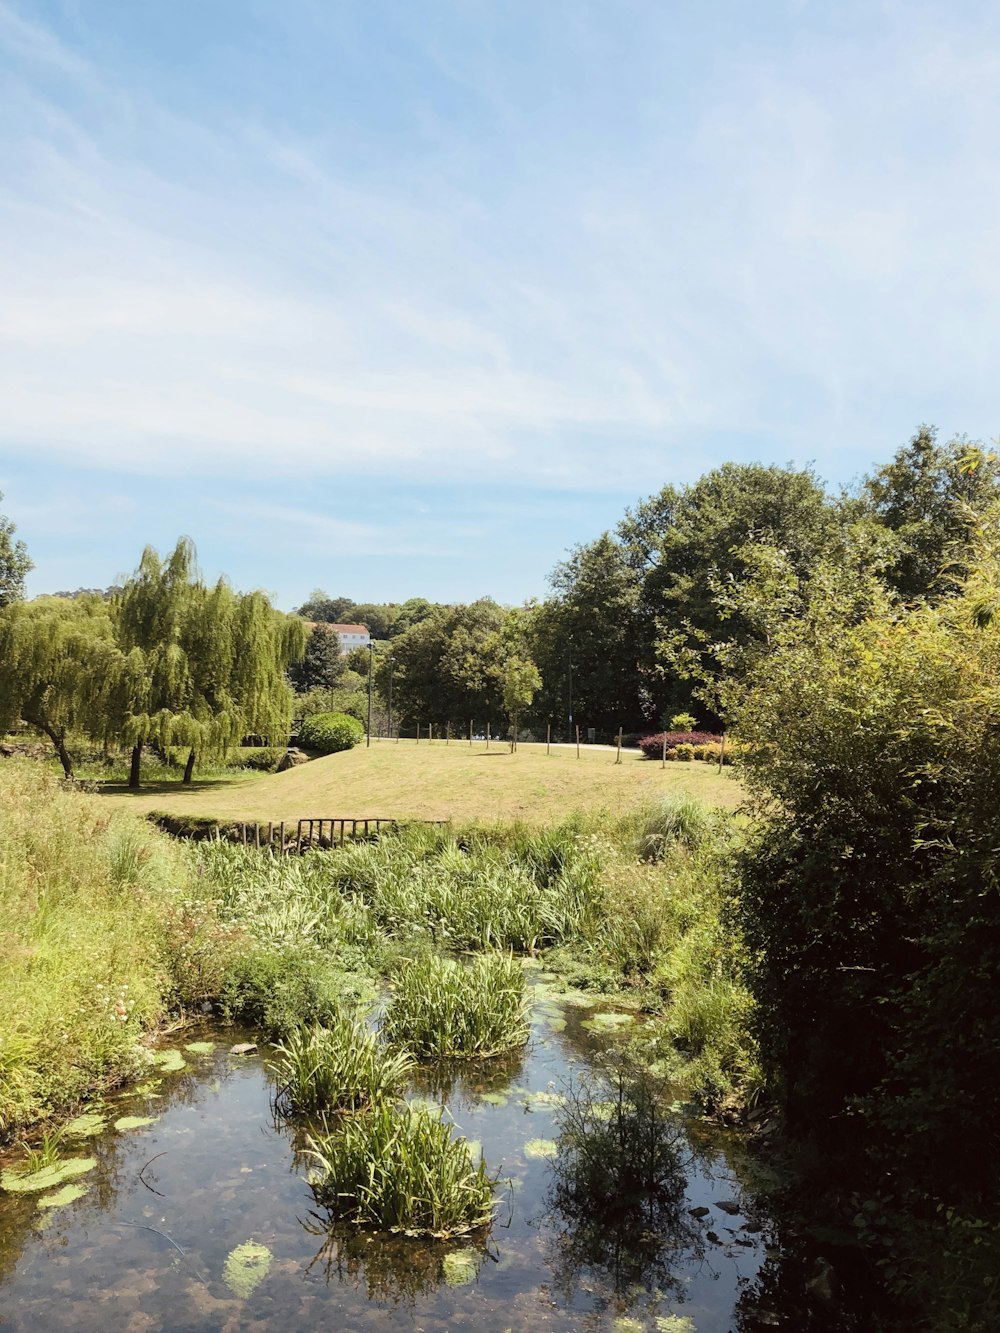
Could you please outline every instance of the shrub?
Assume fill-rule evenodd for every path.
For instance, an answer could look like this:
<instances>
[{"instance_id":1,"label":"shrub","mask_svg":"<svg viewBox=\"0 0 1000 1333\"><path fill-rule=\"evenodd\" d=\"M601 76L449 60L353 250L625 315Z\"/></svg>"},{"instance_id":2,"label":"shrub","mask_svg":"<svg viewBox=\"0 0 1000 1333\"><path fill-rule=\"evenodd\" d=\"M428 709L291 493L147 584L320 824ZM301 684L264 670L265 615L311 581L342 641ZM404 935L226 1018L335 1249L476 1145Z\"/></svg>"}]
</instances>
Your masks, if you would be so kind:
<instances>
[{"instance_id":1,"label":"shrub","mask_svg":"<svg viewBox=\"0 0 1000 1333\"><path fill-rule=\"evenodd\" d=\"M637 847L641 859L649 861L661 860L670 846L679 844L692 850L706 844L721 824L716 813L692 795L665 797L659 805L648 811L638 832Z\"/></svg>"},{"instance_id":2,"label":"shrub","mask_svg":"<svg viewBox=\"0 0 1000 1333\"><path fill-rule=\"evenodd\" d=\"M485 954L466 966L449 959L431 955L412 963L403 973L387 1009L383 1026L386 1035L419 1055L433 1057L468 1056L490 1056L524 1044L528 1037L524 976L521 967L509 954Z\"/></svg>"},{"instance_id":3,"label":"shrub","mask_svg":"<svg viewBox=\"0 0 1000 1333\"><path fill-rule=\"evenodd\" d=\"M401 1093L404 1081L412 1067L412 1060L406 1052L387 1053L374 1034L355 1018L338 1012L328 1025L294 1031L278 1049L279 1058L273 1069L279 1086L274 1105L284 1114L312 1114L330 1111L355 1111L381 1101L394 1099Z\"/></svg>"},{"instance_id":4,"label":"shrub","mask_svg":"<svg viewBox=\"0 0 1000 1333\"><path fill-rule=\"evenodd\" d=\"M721 743L721 735L699 731L670 731L644 737L638 741L638 746L647 758L658 759L662 757L665 740L667 757L680 745L697 746Z\"/></svg>"},{"instance_id":5,"label":"shrub","mask_svg":"<svg viewBox=\"0 0 1000 1333\"><path fill-rule=\"evenodd\" d=\"M482 1158L475 1166L466 1139L453 1137L451 1129L437 1113L409 1106L396 1109L383 1102L368 1115L348 1118L333 1132L309 1139L308 1150L319 1170L310 1184L316 1201L335 1219L373 1230L445 1238L488 1226L493 1218L495 1177L491 1177Z\"/></svg>"},{"instance_id":6,"label":"shrub","mask_svg":"<svg viewBox=\"0 0 1000 1333\"><path fill-rule=\"evenodd\" d=\"M269 1036L282 1037L306 1024L332 1022L338 1014L346 996L356 992L357 978L339 969L329 957L309 945L288 944L278 947L259 946L234 955L221 985L219 999L224 1014L254 1027Z\"/></svg>"},{"instance_id":7,"label":"shrub","mask_svg":"<svg viewBox=\"0 0 1000 1333\"><path fill-rule=\"evenodd\" d=\"M347 750L354 747L364 737L364 728L357 719L344 713L328 713L315 714L304 719L298 731L298 741L301 746L327 754Z\"/></svg>"},{"instance_id":8,"label":"shrub","mask_svg":"<svg viewBox=\"0 0 1000 1333\"><path fill-rule=\"evenodd\" d=\"M673 748L673 757L680 762L690 762L694 760L695 754L695 750L694 746L688 743L680 743Z\"/></svg>"},{"instance_id":9,"label":"shrub","mask_svg":"<svg viewBox=\"0 0 1000 1333\"><path fill-rule=\"evenodd\" d=\"M286 751L284 747L261 746L263 747L246 747L235 752L233 756L234 761L241 763L244 767L259 771L274 772Z\"/></svg>"}]
</instances>

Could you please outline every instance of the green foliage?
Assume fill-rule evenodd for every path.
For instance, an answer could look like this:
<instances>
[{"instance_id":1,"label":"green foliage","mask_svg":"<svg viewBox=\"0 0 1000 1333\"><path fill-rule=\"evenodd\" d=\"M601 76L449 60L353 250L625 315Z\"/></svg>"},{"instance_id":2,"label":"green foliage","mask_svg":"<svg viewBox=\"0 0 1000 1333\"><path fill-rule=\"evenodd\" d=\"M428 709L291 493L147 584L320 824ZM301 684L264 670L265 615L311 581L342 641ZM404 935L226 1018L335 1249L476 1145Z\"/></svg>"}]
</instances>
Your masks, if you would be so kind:
<instances>
[{"instance_id":1,"label":"green foliage","mask_svg":"<svg viewBox=\"0 0 1000 1333\"><path fill-rule=\"evenodd\" d=\"M28 554L24 542L13 538L17 527L4 516L0 514L0 609L24 597L24 579L34 566ZM0 491L0 502L4 494Z\"/></svg>"},{"instance_id":2,"label":"green foliage","mask_svg":"<svg viewBox=\"0 0 1000 1333\"><path fill-rule=\"evenodd\" d=\"M319 1170L311 1185L316 1200L333 1218L368 1230L445 1238L465 1234L490 1225L493 1219L495 1177L491 1177L482 1158L475 1165L466 1140L455 1136L440 1116L425 1109L407 1106L397 1109L383 1102L367 1115L348 1118L333 1131L310 1140L309 1150Z\"/></svg>"},{"instance_id":3,"label":"green foliage","mask_svg":"<svg viewBox=\"0 0 1000 1333\"><path fill-rule=\"evenodd\" d=\"M300 726L298 736L299 743L305 748L317 750L325 754L334 753L352 748L364 737L364 730L360 722L355 718L342 713L319 713L307 717Z\"/></svg>"},{"instance_id":4,"label":"green foliage","mask_svg":"<svg viewBox=\"0 0 1000 1333\"><path fill-rule=\"evenodd\" d=\"M705 845L719 828L719 816L695 797L688 795L665 797L658 806L648 811L644 816L638 840L638 851L642 859L652 861L661 860L668 849L677 843L692 850Z\"/></svg>"},{"instance_id":5,"label":"green foliage","mask_svg":"<svg viewBox=\"0 0 1000 1333\"><path fill-rule=\"evenodd\" d=\"M384 1100L399 1097L413 1063L407 1052L388 1052L376 1036L357 1019L342 1012L332 1017L327 1025L294 1030L277 1049L278 1057L273 1070L278 1087L276 1105L285 1114L309 1115L333 1111L357 1111Z\"/></svg>"},{"instance_id":6,"label":"green foliage","mask_svg":"<svg viewBox=\"0 0 1000 1333\"><path fill-rule=\"evenodd\" d=\"M383 1030L389 1039L422 1057L491 1056L524 1045L528 1036L524 975L520 966L509 954L487 953L472 960L467 966L447 958L430 956L413 961L401 972L384 1017Z\"/></svg>"},{"instance_id":7,"label":"green foliage","mask_svg":"<svg viewBox=\"0 0 1000 1333\"><path fill-rule=\"evenodd\" d=\"M356 979L338 966L336 961L307 944L272 944L235 953L230 960L219 985L218 998L224 1014L251 1026L271 1037L285 1037L303 1024L332 1023L346 1000L350 999L356 988Z\"/></svg>"},{"instance_id":8,"label":"green foliage","mask_svg":"<svg viewBox=\"0 0 1000 1333\"><path fill-rule=\"evenodd\" d=\"M302 660L289 666L288 677L296 692L300 694L315 689L328 690L334 688L342 678L347 668L346 660L342 655L338 636L318 623L310 630Z\"/></svg>"}]
</instances>

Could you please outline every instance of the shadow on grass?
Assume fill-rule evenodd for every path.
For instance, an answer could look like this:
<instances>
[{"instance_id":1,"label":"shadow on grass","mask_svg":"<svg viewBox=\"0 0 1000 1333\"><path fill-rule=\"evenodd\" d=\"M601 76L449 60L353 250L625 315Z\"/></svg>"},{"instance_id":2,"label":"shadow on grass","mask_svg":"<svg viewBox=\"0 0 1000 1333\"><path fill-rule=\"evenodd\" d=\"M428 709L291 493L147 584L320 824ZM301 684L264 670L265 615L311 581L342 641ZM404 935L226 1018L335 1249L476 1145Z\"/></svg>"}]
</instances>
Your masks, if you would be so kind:
<instances>
[{"instance_id":1,"label":"shadow on grass","mask_svg":"<svg viewBox=\"0 0 1000 1333\"><path fill-rule=\"evenodd\" d=\"M164 794L180 796L195 796L201 792L234 787L245 781L244 778L218 777L212 778L194 779L190 784L184 784L178 780L147 780L137 789L129 788L126 782L102 782L98 788L98 795L109 795L139 797Z\"/></svg>"}]
</instances>

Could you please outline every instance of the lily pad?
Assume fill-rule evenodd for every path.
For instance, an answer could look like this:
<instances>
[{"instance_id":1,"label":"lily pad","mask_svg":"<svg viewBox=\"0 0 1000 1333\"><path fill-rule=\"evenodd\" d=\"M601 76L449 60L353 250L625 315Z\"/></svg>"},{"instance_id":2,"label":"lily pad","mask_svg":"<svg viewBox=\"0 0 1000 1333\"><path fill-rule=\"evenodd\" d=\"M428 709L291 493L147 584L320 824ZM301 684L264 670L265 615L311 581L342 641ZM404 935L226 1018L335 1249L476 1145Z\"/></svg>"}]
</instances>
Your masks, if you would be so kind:
<instances>
[{"instance_id":1,"label":"lily pad","mask_svg":"<svg viewBox=\"0 0 1000 1333\"><path fill-rule=\"evenodd\" d=\"M156 1116L151 1117L137 1116L122 1116L114 1122L114 1128L120 1131L130 1130L144 1127L156 1123L160 1117Z\"/></svg>"},{"instance_id":2,"label":"lily pad","mask_svg":"<svg viewBox=\"0 0 1000 1333\"><path fill-rule=\"evenodd\" d=\"M87 1173L97 1165L97 1158L70 1158L29 1173L22 1173L15 1170L6 1170L0 1173L0 1185L9 1193L32 1193L47 1190L77 1176Z\"/></svg>"},{"instance_id":3,"label":"lily pad","mask_svg":"<svg viewBox=\"0 0 1000 1333\"><path fill-rule=\"evenodd\" d=\"M188 1067L180 1050L174 1049L153 1052L153 1062L165 1073L180 1072Z\"/></svg>"},{"instance_id":4,"label":"lily pad","mask_svg":"<svg viewBox=\"0 0 1000 1333\"><path fill-rule=\"evenodd\" d=\"M75 1137L89 1137L99 1134L105 1128L106 1120L104 1116L97 1112L85 1112L69 1122L65 1127L65 1134Z\"/></svg>"},{"instance_id":5,"label":"lily pad","mask_svg":"<svg viewBox=\"0 0 1000 1333\"><path fill-rule=\"evenodd\" d=\"M215 1043L210 1041L199 1041L186 1044L183 1050L198 1055L211 1055L214 1051L215 1047Z\"/></svg>"},{"instance_id":6,"label":"lily pad","mask_svg":"<svg viewBox=\"0 0 1000 1333\"><path fill-rule=\"evenodd\" d=\"M525 1105L531 1110L548 1110L557 1108L565 1105L566 1100L565 1096L556 1092L544 1091L530 1093L525 1100Z\"/></svg>"},{"instance_id":7,"label":"lily pad","mask_svg":"<svg viewBox=\"0 0 1000 1333\"><path fill-rule=\"evenodd\" d=\"M555 1155L557 1151L557 1144L553 1139L535 1138L526 1142L524 1146L525 1156L530 1159L544 1159Z\"/></svg>"},{"instance_id":8,"label":"lily pad","mask_svg":"<svg viewBox=\"0 0 1000 1333\"><path fill-rule=\"evenodd\" d=\"M463 1286L474 1282L478 1274L479 1264L479 1253L474 1249L469 1248L451 1252L443 1256L443 1274L446 1284L451 1287Z\"/></svg>"},{"instance_id":9,"label":"lily pad","mask_svg":"<svg viewBox=\"0 0 1000 1333\"><path fill-rule=\"evenodd\" d=\"M507 1105L509 1099L507 1095L495 1092L488 1092L481 1095L481 1100L491 1105L498 1107L502 1107Z\"/></svg>"},{"instance_id":10,"label":"lily pad","mask_svg":"<svg viewBox=\"0 0 1000 1333\"><path fill-rule=\"evenodd\" d=\"M686 1316L669 1315L656 1317L655 1326L659 1333L696 1333L696 1326L694 1321Z\"/></svg>"},{"instance_id":11,"label":"lily pad","mask_svg":"<svg viewBox=\"0 0 1000 1333\"><path fill-rule=\"evenodd\" d=\"M596 1014L581 1024L585 1029L595 1032L609 1032L628 1025L634 1021L634 1015L616 1012L602 1012Z\"/></svg>"},{"instance_id":12,"label":"lily pad","mask_svg":"<svg viewBox=\"0 0 1000 1333\"><path fill-rule=\"evenodd\" d=\"M232 1250L226 1258L223 1273L225 1283L238 1298L247 1299L268 1274L272 1259L272 1253L267 1247L250 1240Z\"/></svg>"},{"instance_id":13,"label":"lily pad","mask_svg":"<svg viewBox=\"0 0 1000 1333\"><path fill-rule=\"evenodd\" d=\"M161 1094L157 1091L161 1085L161 1080L157 1079L156 1080L148 1081L135 1087L132 1091L133 1094L144 1096L150 1098L159 1098Z\"/></svg>"},{"instance_id":14,"label":"lily pad","mask_svg":"<svg viewBox=\"0 0 1000 1333\"><path fill-rule=\"evenodd\" d=\"M48 1209L66 1206L84 1195L88 1192L88 1186L78 1183L64 1185L61 1189L45 1195L38 1200L38 1207Z\"/></svg>"}]
</instances>

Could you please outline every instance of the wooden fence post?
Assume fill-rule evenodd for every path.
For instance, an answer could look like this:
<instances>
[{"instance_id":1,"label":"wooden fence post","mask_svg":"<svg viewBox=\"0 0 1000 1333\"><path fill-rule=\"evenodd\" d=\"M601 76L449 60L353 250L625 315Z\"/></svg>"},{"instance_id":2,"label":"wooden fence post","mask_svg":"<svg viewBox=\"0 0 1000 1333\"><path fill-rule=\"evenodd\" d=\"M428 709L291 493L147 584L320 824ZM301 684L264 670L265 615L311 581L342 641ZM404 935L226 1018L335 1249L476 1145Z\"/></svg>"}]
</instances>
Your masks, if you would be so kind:
<instances>
[{"instance_id":1,"label":"wooden fence post","mask_svg":"<svg viewBox=\"0 0 1000 1333\"><path fill-rule=\"evenodd\" d=\"M547 756L550 752L551 732L551 723L547 724L547 729L546 750Z\"/></svg>"},{"instance_id":2,"label":"wooden fence post","mask_svg":"<svg viewBox=\"0 0 1000 1333\"><path fill-rule=\"evenodd\" d=\"M618 731L617 742L617 749L616 764L621 764L622 734L622 727L620 726Z\"/></svg>"},{"instance_id":3,"label":"wooden fence post","mask_svg":"<svg viewBox=\"0 0 1000 1333\"><path fill-rule=\"evenodd\" d=\"M470 748L473 744L473 720L470 720L469 725L469 740Z\"/></svg>"},{"instance_id":4,"label":"wooden fence post","mask_svg":"<svg viewBox=\"0 0 1000 1333\"><path fill-rule=\"evenodd\" d=\"M490 746L491 732L491 727L490 723L487 723L486 736L486 748L488 751Z\"/></svg>"},{"instance_id":5,"label":"wooden fence post","mask_svg":"<svg viewBox=\"0 0 1000 1333\"><path fill-rule=\"evenodd\" d=\"M722 733L719 761L718 769L721 775L723 769L725 752L726 736L725 732Z\"/></svg>"},{"instance_id":6,"label":"wooden fence post","mask_svg":"<svg viewBox=\"0 0 1000 1333\"><path fill-rule=\"evenodd\" d=\"M580 759L580 729L579 725L576 725L576 742L577 758Z\"/></svg>"},{"instance_id":7,"label":"wooden fence post","mask_svg":"<svg viewBox=\"0 0 1000 1333\"><path fill-rule=\"evenodd\" d=\"M662 741L662 749L661 768L665 770L666 754L667 745L666 738L666 734L664 731Z\"/></svg>"}]
</instances>

